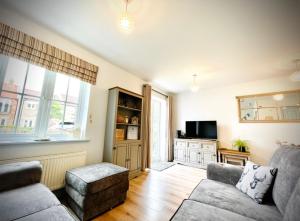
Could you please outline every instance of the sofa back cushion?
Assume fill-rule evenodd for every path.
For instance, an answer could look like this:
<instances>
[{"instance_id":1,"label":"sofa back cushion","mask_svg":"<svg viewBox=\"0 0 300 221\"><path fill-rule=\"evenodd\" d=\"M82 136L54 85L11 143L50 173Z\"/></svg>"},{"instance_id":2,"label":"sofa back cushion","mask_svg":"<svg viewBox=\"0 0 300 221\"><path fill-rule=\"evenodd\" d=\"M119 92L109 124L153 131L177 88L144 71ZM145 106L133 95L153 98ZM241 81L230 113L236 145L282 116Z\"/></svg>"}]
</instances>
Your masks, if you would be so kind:
<instances>
[{"instance_id":1,"label":"sofa back cushion","mask_svg":"<svg viewBox=\"0 0 300 221\"><path fill-rule=\"evenodd\" d=\"M292 145L282 145L274 154L270 162L270 166L278 169L273 188L272 195L274 202L282 215L286 212L285 211L286 206L300 176L300 147Z\"/></svg>"},{"instance_id":2,"label":"sofa back cushion","mask_svg":"<svg viewBox=\"0 0 300 221\"><path fill-rule=\"evenodd\" d=\"M286 207L286 208L283 221L292 221L299 220L300 216L300 209L299 211L300 205L300 179L299 179L290 198Z\"/></svg>"}]
</instances>

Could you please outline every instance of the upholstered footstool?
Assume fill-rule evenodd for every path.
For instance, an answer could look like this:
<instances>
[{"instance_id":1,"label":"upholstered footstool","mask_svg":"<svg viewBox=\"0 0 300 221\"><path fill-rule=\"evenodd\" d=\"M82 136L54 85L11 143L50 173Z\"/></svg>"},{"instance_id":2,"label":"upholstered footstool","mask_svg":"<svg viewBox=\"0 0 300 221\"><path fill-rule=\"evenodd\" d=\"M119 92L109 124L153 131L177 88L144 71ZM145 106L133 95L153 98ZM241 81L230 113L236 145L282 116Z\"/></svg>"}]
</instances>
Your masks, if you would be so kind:
<instances>
[{"instance_id":1,"label":"upholstered footstool","mask_svg":"<svg viewBox=\"0 0 300 221\"><path fill-rule=\"evenodd\" d=\"M66 190L68 197L68 202L70 206L80 219L84 221L92 218L112 208L125 201L127 191L129 186L128 175L128 169L109 163L101 163L73 169L66 172Z\"/></svg>"}]
</instances>

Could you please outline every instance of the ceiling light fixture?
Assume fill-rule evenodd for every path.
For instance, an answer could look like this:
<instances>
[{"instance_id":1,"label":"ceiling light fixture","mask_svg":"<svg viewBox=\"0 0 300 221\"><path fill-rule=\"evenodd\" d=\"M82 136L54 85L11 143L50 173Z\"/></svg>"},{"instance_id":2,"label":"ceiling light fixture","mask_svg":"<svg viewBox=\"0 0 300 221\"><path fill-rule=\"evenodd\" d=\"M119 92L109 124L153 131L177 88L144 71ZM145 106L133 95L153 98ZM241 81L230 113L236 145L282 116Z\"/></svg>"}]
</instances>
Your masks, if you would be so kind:
<instances>
[{"instance_id":1,"label":"ceiling light fixture","mask_svg":"<svg viewBox=\"0 0 300 221\"><path fill-rule=\"evenodd\" d=\"M124 31L128 33L131 31L132 27L132 21L129 15L128 14L127 7L128 9L129 0L125 0L125 10L120 20L120 26L122 29Z\"/></svg>"},{"instance_id":2,"label":"ceiling light fixture","mask_svg":"<svg viewBox=\"0 0 300 221\"><path fill-rule=\"evenodd\" d=\"M296 70L295 72L291 74L290 78L292 81L296 81L296 82L300 81L300 64L299 66L300 62L300 59L296 59L298 60L295 60L296 66Z\"/></svg>"},{"instance_id":3,"label":"ceiling light fixture","mask_svg":"<svg viewBox=\"0 0 300 221\"><path fill-rule=\"evenodd\" d=\"M197 82L197 74L193 74L192 77L193 75L193 83L190 89L191 89L192 92L197 92L199 90L199 86Z\"/></svg>"},{"instance_id":4,"label":"ceiling light fixture","mask_svg":"<svg viewBox=\"0 0 300 221\"><path fill-rule=\"evenodd\" d=\"M282 94L275 94L274 96L273 94L273 99L277 101L280 101L284 99L284 95Z\"/></svg>"}]
</instances>

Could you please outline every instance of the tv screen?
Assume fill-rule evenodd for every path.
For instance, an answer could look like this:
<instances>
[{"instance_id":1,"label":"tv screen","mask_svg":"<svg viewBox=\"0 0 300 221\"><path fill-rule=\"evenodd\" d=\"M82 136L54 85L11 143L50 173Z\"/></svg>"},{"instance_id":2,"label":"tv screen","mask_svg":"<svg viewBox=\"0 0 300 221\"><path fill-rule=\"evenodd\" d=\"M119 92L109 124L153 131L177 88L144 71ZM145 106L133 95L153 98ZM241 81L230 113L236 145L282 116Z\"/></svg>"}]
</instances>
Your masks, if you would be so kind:
<instances>
[{"instance_id":1,"label":"tv screen","mask_svg":"<svg viewBox=\"0 0 300 221\"><path fill-rule=\"evenodd\" d=\"M186 121L186 137L189 138L212 139L217 139L217 122L215 121Z\"/></svg>"}]
</instances>

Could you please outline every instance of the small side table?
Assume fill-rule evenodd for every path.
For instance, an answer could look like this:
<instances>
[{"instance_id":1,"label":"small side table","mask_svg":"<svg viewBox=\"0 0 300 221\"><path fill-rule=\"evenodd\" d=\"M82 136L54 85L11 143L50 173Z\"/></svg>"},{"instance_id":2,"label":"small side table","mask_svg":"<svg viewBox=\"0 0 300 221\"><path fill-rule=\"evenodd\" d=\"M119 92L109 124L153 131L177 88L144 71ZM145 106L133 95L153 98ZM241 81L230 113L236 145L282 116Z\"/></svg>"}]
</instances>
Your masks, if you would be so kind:
<instances>
[{"instance_id":1,"label":"small side table","mask_svg":"<svg viewBox=\"0 0 300 221\"><path fill-rule=\"evenodd\" d=\"M236 150L226 149L218 149L218 161L224 163L229 163L229 164L245 166L246 162L250 160L250 152L240 152Z\"/></svg>"}]
</instances>

